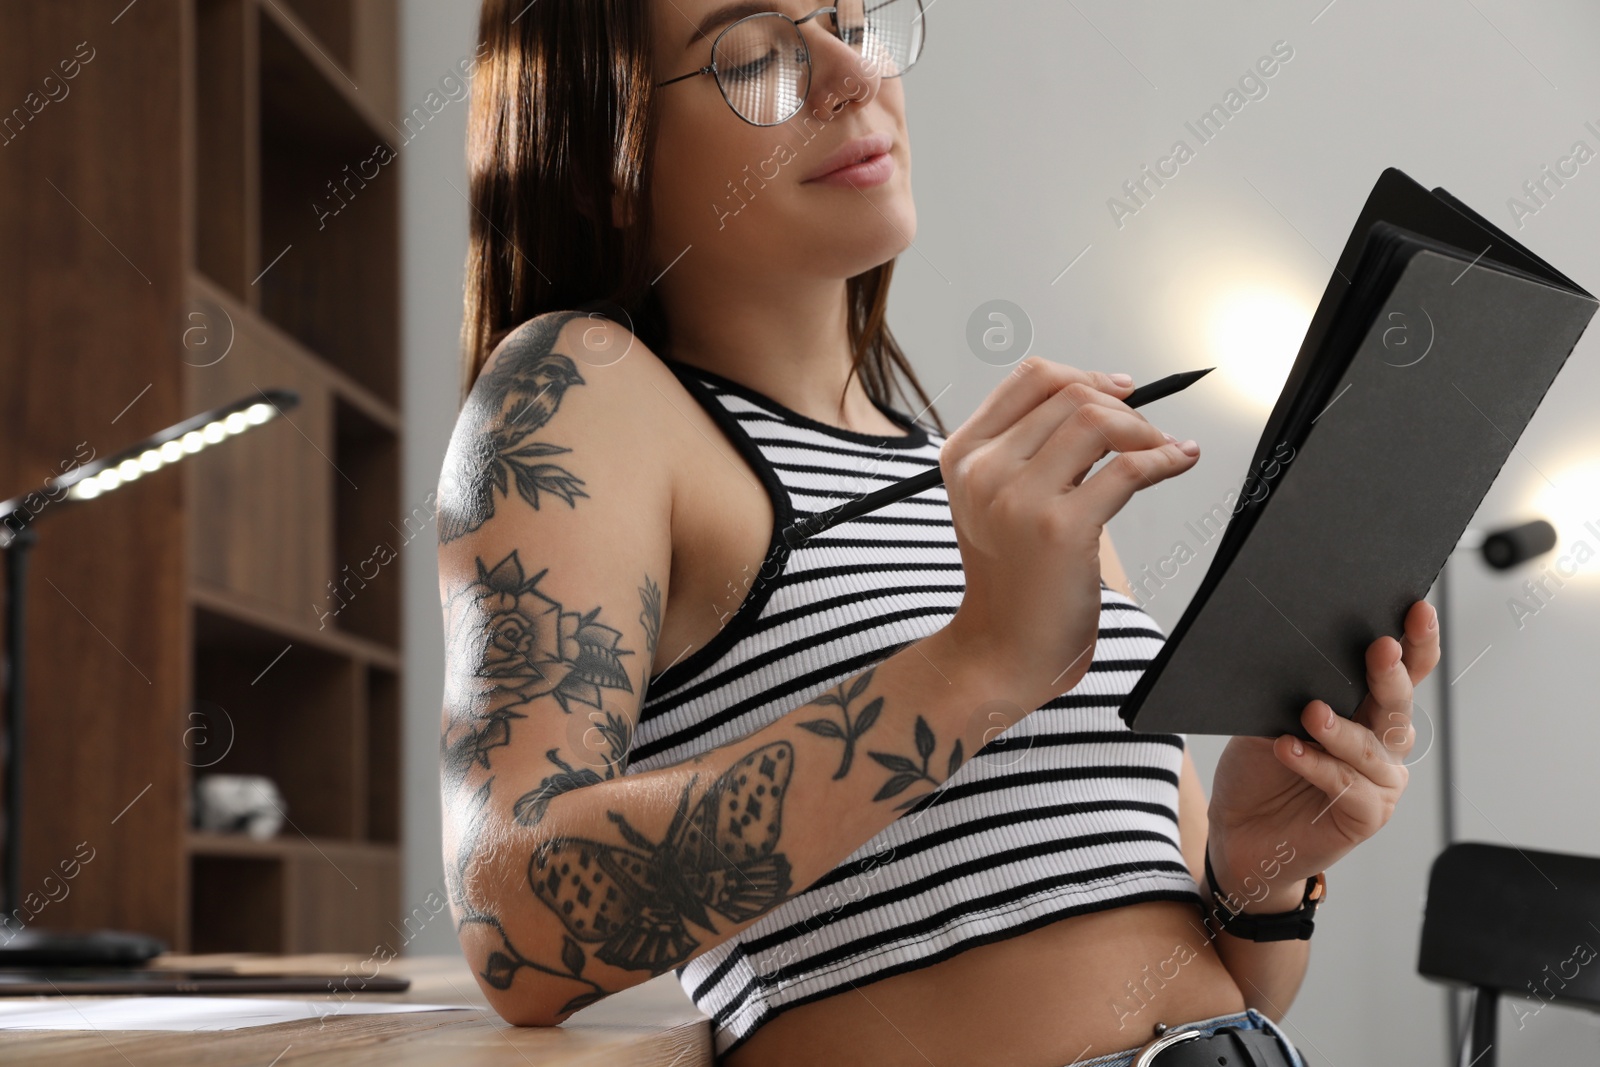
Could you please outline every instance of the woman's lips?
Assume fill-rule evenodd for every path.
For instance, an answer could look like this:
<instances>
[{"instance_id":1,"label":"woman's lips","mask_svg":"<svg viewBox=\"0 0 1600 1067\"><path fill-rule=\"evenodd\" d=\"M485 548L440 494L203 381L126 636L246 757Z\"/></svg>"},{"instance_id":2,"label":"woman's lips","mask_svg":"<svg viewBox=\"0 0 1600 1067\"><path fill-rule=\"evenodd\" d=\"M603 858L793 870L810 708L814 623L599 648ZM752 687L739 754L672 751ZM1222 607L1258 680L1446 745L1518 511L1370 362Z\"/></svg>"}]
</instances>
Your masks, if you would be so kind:
<instances>
[{"instance_id":1,"label":"woman's lips","mask_svg":"<svg viewBox=\"0 0 1600 1067\"><path fill-rule=\"evenodd\" d=\"M896 165L891 153L884 152L859 163L844 167L805 183L835 186L852 186L858 188L872 187L886 183L895 173Z\"/></svg>"}]
</instances>

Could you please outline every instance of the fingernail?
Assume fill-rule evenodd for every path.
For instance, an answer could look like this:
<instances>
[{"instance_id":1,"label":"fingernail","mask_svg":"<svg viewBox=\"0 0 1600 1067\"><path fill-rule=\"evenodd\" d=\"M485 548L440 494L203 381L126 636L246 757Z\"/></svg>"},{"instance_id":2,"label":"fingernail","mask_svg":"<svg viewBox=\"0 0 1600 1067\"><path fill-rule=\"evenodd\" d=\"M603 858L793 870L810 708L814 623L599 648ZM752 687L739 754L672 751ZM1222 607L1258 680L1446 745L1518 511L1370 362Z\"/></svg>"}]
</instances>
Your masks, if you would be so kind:
<instances>
[{"instance_id":1,"label":"fingernail","mask_svg":"<svg viewBox=\"0 0 1600 1067\"><path fill-rule=\"evenodd\" d=\"M1163 432L1163 436L1167 442L1175 444L1178 443L1178 439L1169 433Z\"/></svg>"},{"instance_id":2,"label":"fingernail","mask_svg":"<svg viewBox=\"0 0 1600 1067\"><path fill-rule=\"evenodd\" d=\"M1427 628L1430 632L1438 627L1438 611L1430 605L1430 620Z\"/></svg>"},{"instance_id":3,"label":"fingernail","mask_svg":"<svg viewBox=\"0 0 1600 1067\"><path fill-rule=\"evenodd\" d=\"M1115 373L1108 375L1112 382L1119 386L1124 387L1132 386L1134 381L1131 375L1124 373Z\"/></svg>"},{"instance_id":4,"label":"fingernail","mask_svg":"<svg viewBox=\"0 0 1600 1067\"><path fill-rule=\"evenodd\" d=\"M1299 756L1304 755L1304 748L1302 742L1296 737L1292 742L1292 751L1294 755Z\"/></svg>"},{"instance_id":5,"label":"fingernail","mask_svg":"<svg viewBox=\"0 0 1600 1067\"><path fill-rule=\"evenodd\" d=\"M1335 713L1330 705L1325 722L1325 729L1332 729L1335 723Z\"/></svg>"},{"instance_id":6,"label":"fingernail","mask_svg":"<svg viewBox=\"0 0 1600 1067\"><path fill-rule=\"evenodd\" d=\"M1191 439L1183 442L1179 445L1180 450L1186 454L1192 456L1198 455L1200 450L1198 444L1195 440Z\"/></svg>"}]
</instances>

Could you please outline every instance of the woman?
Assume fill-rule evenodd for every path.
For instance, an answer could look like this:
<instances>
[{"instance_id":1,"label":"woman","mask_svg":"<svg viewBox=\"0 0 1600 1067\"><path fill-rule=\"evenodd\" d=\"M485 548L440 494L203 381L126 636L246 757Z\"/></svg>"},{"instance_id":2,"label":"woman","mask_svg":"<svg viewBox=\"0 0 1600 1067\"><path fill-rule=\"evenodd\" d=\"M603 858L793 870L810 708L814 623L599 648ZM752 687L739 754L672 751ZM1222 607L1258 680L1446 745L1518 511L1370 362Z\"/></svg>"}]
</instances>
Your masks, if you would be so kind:
<instances>
[{"instance_id":1,"label":"woman","mask_svg":"<svg viewBox=\"0 0 1600 1067\"><path fill-rule=\"evenodd\" d=\"M1278 1023L1294 997L1308 960L1307 940L1256 941L1202 918L1295 912L1317 874L1385 824L1406 784L1412 690L1438 660L1436 613L1422 601L1367 651L1369 698L1351 721L1313 700L1301 715L1314 744L1244 737L1229 741L1208 803L1181 735L1132 734L1115 711L1164 636L1137 604L1103 528L1134 492L1190 469L1199 455L1124 405L1132 381L1037 358L1024 359L954 434L921 425L889 398L897 371L932 408L883 322L890 272L916 231L902 75L917 55L924 12L915 0L821 9L774 0L752 6L689 0L484 0L470 149L473 211L463 409L441 473L439 523L448 674L442 744L446 860L462 947L496 1011L519 1025L553 1025L605 995L672 969L713 1022L719 1063L746 1065L971 1063L1124 1065L1158 1036L1248 1042L1265 1063L1302 1063ZM788 523L937 464L946 484L790 546L779 534Z\"/></svg>"}]
</instances>

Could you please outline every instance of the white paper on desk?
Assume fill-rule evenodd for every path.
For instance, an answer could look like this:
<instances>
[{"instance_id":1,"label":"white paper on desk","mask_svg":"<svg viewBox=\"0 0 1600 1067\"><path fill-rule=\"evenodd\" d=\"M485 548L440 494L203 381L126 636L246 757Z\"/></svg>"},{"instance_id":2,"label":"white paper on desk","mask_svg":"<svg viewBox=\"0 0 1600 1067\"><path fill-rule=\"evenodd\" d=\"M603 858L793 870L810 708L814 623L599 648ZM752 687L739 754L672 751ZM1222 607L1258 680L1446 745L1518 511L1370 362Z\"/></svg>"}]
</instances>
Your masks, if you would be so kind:
<instances>
[{"instance_id":1,"label":"white paper on desk","mask_svg":"<svg viewBox=\"0 0 1600 1067\"><path fill-rule=\"evenodd\" d=\"M188 996L130 996L99 999L0 1001L0 1029L61 1030L153 1030L191 1032L228 1030L349 1015L483 1009L470 1006L390 1002Z\"/></svg>"}]
</instances>

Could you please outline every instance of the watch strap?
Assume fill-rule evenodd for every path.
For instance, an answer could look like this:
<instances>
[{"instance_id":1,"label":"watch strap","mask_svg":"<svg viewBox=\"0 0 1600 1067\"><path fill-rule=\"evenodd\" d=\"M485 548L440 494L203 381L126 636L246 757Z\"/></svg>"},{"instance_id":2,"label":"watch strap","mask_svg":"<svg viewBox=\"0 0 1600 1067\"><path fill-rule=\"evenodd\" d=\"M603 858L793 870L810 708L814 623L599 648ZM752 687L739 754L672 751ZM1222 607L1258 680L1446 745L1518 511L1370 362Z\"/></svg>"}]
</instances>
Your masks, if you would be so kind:
<instances>
[{"instance_id":1,"label":"watch strap","mask_svg":"<svg viewBox=\"0 0 1600 1067\"><path fill-rule=\"evenodd\" d=\"M1210 858L1208 841L1205 851L1205 873L1213 899L1208 918L1218 931L1248 940L1263 942L1310 938L1314 929L1314 915L1325 894L1325 875L1321 872L1307 879L1305 893L1299 906L1291 911L1265 914L1255 914L1233 911L1220 891Z\"/></svg>"}]
</instances>

